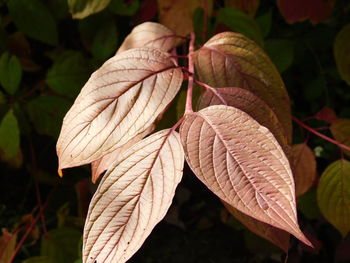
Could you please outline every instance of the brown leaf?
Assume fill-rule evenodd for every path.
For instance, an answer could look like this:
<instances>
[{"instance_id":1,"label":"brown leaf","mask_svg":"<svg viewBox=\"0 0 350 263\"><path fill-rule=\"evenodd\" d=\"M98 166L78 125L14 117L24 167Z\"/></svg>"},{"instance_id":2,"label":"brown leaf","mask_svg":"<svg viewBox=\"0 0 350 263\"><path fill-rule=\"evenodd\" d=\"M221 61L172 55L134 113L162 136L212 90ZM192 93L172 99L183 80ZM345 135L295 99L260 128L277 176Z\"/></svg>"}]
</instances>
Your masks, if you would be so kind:
<instances>
[{"instance_id":1,"label":"brown leaf","mask_svg":"<svg viewBox=\"0 0 350 263\"><path fill-rule=\"evenodd\" d=\"M288 157L290 150L289 144L291 143L285 131L282 126L278 120L276 115L266 103L249 91L247 90L235 87L229 87L227 88L219 88L207 89L202 94L198 102L198 109L202 109L211 105L226 105L234 107L239 109L243 111L249 115L254 119L261 125L269 129L282 147Z\"/></svg>"},{"instance_id":2,"label":"brown leaf","mask_svg":"<svg viewBox=\"0 0 350 263\"><path fill-rule=\"evenodd\" d=\"M198 76L199 80L213 87L238 87L249 90L265 102L275 113L279 121L285 130L290 143L292 136L292 130L289 98L283 82L278 72L269 58L259 46L242 35L230 32L226 32L218 34L212 38L201 48L194 53L194 62L196 73Z\"/></svg>"},{"instance_id":3,"label":"brown leaf","mask_svg":"<svg viewBox=\"0 0 350 263\"><path fill-rule=\"evenodd\" d=\"M206 108L198 112L188 114L180 129L181 138L184 148L187 162L196 175L208 188L220 198L241 212L253 217L256 219L291 233L307 245L313 246L299 229L297 220L293 176L287 159L282 149L272 134L247 114L240 110L229 106L218 105Z\"/></svg>"},{"instance_id":4,"label":"brown leaf","mask_svg":"<svg viewBox=\"0 0 350 263\"><path fill-rule=\"evenodd\" d=\"M324 121L330 124L338 120L338 118L336 114L333 109L326 107L325 107L320 110L320 111L316 113L315 117L316 119Z\"/></svg>"},{"instance_id":5,"label":"brown leaf","mask_svg":"<svg viewBox=\"0 0 350 263\"><path fill-rule=\"evenodd\" d=\"M297 144L292 146L291 157L291 164L293 172L295 184L295 188L296 196L300 196L305 193L310 189L314 182L316 178L316 162L315 155L311 149L304 143L302 144Z\"/></svg>"},{"instance_id":6,"label":"brown leaf","mask_svg":"<svg viewBox=\"0 0 350 263\"><path fill-rule=\"evenodd\" d=\"M165 51L169 51L176 46L177 35L170 30L166 27L158 23L150 22L146 22L142 24L137 26L136 26L126 38L118 50L117 54L133 48L146 47L151 47L159 49Z\"/></svg>"},{"instance_id":7,"label":"brown leaf","mask_svg":"<svg viewBox=\"0 0 350 263\"><path fill-rule=\"evenodd\" d=\"M257 10L259 6L260 2L260 0L225 0L225 7L229 7L234 8L246 13L247 14L252 17L254 17Z\"/></svg>"},{"instance_id":8,"label":"brown leaf","mask_svg":"<svg viewBox=\"0 0 350 263\"><path fill-rule=\"evenodd\" d=\"M57 144L57 152L59 159L59 169L76 166L92 162L113 151L126 143L135 136L147 130L172 100L180 88L183 79L183 75L181 70L172 59L169 54L152 48L140 48L126 51L106 61L101 68L94 72L79 94L73 105L64 118L60 135Z\"/></svg>"},{"instance_id":9,"label":"brown leaf","mask_svg":"<svg viewBox=\"0 0 350 263\"><path fill-rule=\"evenodd\" d=\"M0 238L0 263L7 263L8 261L11 257L15 250L16 245L17 241L17 234L11 234L7 229L3 228L2 231L2 235Z\"/></svg>"},{"instance_id":10,"label":"brown leaf","mask_svg":"<svg viewBox=\"0 0 350 263\"><path fill-rule=\"evenodd\" d=\"M83 258L85 263L101 262L108 263L115 262L122 263L129 259L139 248L155 226L165 215L172 202L176 187L181 179L184 160L184 154L178 133L171 130L163 130L141 141L124 153L103 178L91 202L84 231Z\"/></svg>"},{"instance_id":11,"label":"brown leaf","mask_svg":"<svg viewBox=\"0 0 350 263\"><path fill-rule=\"evenodd\" d=\"M290 235L287 232L255 219L254 218L243 213L228 204L223 202L226 208L231 214L251 231L261 237L269 241L286 252L288 252Z\"/></svg>"},{"instance_id":12,"label":"brown leaf","mask_svg":"<svg viewBox=\"0 0 350 263\"><path fill-rule=\"evenodd\" d=\"M281 13L287 22L291 24L297 22L303 21L309 19L311 23L316 24L323 20L327 18L331 12L335 2L335 0L310 0L306 1L302 0L292 0L294 1L286 0L277 0L278 7Z\"/></svg>"},{"instance_id":13,"label":"brown leaf","mask_svg":"<svg viewBox=\"0 0 350 263\"><path fill-rule=\"evenodd\" d=\"M159 16L160 22L172 30L178 35L185 36L193 31L193 15L194 11L198 8L203 8L208 17L211 15L213 6L213 0L194 0L190 1L184 0L158 0Z\"/></svg>"},{"instance_id":14,"label":"brown leaf","mask_svg":"<svg viewBox=\"0 0 350 263\"><path fill-rule=\"evenodd\" d=\"M330 127L331 132L335 139L341 143L345 145L350 147L350 119L338 119L338 120L332 123ZM344 153L350 156L350 151L344 150Z\"/></svg>"}]
</instances>

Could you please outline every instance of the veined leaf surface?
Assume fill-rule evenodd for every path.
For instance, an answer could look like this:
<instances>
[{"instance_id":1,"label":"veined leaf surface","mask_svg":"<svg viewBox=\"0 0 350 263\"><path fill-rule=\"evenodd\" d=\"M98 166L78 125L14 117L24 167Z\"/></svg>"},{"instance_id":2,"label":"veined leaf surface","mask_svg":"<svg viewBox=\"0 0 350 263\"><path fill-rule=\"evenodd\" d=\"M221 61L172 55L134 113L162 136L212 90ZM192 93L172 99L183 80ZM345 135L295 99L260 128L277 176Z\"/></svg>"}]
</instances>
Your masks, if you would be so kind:
<instances>
[{"instance_id":1,"label":"veined leaf surface","mask_svg":"<svg viewBox=\"0 0 350 263\"><path fill-rule=\"evenodd\" d=\"M269 129L283 148L286 154L288 154L290 150L289 144L291 143L286 133L281 124L278 120L276 115L266 103L249 91L247 90L235 87L228 87L226 88L220 88L206 89L202 94L198 102L198 109L202 109L209 106L214 105L226 105L234 107L239 109L243 111L249 115L254 119L261 125Z\"/></svg>"},{"instance_id":2,"label":"veined leaf surface","mask_svg":"<svg viewBox=\"0 0 350 263\"><path fill-rule=\"evenodd\" d=\"M227 106L220 105L209 107L197 112L186 115L186 118L180 129L181 139L184 147L186 159L194 173L205 185L221 199L241 212L263 222L279 228L292 234L306 244L312 246L299 228L297 219L293 177L288 160L279 144L269 130L261 125L241 110Z\"/></svg>"},{"instance_id":3,"label":"veined leaf surface","mask_svg":"<svg viewBox=\"0 0 350 263\"><path fill-rule=\"evenodd\" d=\"M74 104L65 116L57 146L57 151L59 158L59 169L76 166L92 162L113 151L127 142L135 136L147 130L175 96L181 85L183 77L182 71L176 65L170 54L151 48L140 48L127 51L108 60L101 68L94 72L81 91Z\"/></svg>"},{"instance_id":4,"label":"veined leaf surface","mask_svg":"<svg viewBox=\"0 0 350 263\"><path fill-rule=\"evenodd\" d=\"M280 248L287 253L289 246L290 234L280 229L260 221L254 218L243 213L231 206L224 202L226 208L231 214L251 231L261 237L269 241Z\"/></svg>"},{"instance_id":5,"label":"veined leaf surface","mask_svg":"<svg viewBox=\"0 0 350 263\"><path fill-rule=\"evenodd\" d=\"M115 262L122 263L129 259L139 248L155 226L165 215L172 202L176 187L181 179L184 160L184 154L178 133L168 129L154 134L141 141L122 154L118 162L111 167L103 178L91 202L84 231L83 262L88 263L100 262L109 263Z\"/></svg>"},{"instance_id":6,"label":"veined leaf surface","mask_svg":"<svg viewBox=\"0 0 350 263\"><path fill-rule=\"evenodd\" d=\"M279 74L269 58L259 46L242 35L230 32L226 32L216 35L207 42L198 50L193 54L195 69L199 80L213 87L239 87L250 91L267 103L270 108L275 112L278 119L283 126L290 141L292 132L290 108L289 98L283 82Z\"/></svg>"},{"instance_id":7,"label":"veined leaf surface","mask_svg":"<svg viewBox=\"0 0 350 263\"><path fill-rule=\"evenodd\" d=\"M344 159L334 162L326 168L322 175L318 186L317 193L318 204L321 211L325 218L335 227L339 230L344 238L350 230L350 162Z\"/></svg>"},{"instance_id":8,"label":"veined leaf surface","mask_svg":"<svg viewBox=\"0 0 350 263\"><path fill-rule=\"evenodd\" d=\"M315 155L311 149L304 143L302 144L297 144L292 146L291 157L291 164L293 172L295 184L295 191L297 197L307 192L310 188L314 182L316 178L316 162Z\"/></svg>"},{"instance_id":9,"label":"veined leaf surface","mask_svg":"<svg viewBox=\"0 0 350 263\"><path fill-rule=\"evenodd\" d=\"M174 32L169 29L161 24L152 22L145 22L135 27L128 36L127 36L117 52L117 54L133 48L144 47L153 47L167 52L168 51L176 46L177 42L176 43L177 37Z\"/></svg>"}]
</instances>

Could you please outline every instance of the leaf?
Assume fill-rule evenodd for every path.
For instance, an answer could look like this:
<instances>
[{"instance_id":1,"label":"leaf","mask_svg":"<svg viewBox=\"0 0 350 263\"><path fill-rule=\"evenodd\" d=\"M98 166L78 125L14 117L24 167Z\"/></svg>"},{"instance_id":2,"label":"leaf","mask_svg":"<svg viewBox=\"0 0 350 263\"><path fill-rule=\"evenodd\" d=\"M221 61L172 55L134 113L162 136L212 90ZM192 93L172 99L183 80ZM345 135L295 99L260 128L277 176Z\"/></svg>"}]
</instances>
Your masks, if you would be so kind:
<instances>
[{"instance_id":1,"label":"leaf","mask_svg":"<svg viewBox=\"0 0 350 263\"><path fill-rule=\"evenodd\" d=\"M52 15L47 8L41 1L37 0L10 0L7 5L9 9L10 15L18 29L30 37L34 39L45 43L51 45L58 45L58 36L57 27L54 19Z\"/></svg>"},{"instance_id":2,"label":"leaf","mask_svg":"<svg viewBox=\"0 0 350 263\"><path fill-rule=\"evenodd\" d=\"M206 108L198 112L188 114L180 129L180 134L184 149L187 162L196 175L207 187L221 199L241 212L258 220L291 233L307 245L312 246L299 228L297 220L293 176L287 159L278 143L271 133L248 115L242 111L228 106L219 105Z\"/></svg>"},{"instance_id":3,"label":"leaf","mask_svg":"<svg viewBox=\"0 0 350 263\"><path fill-rule=\"evenodd\" d=\"M129 1L119 0L111 0L111 1L108 7L109 10L118 15L127 16L132 16L139 10L140 4L138 0Z\"/></svg>"},{"instance_id":4,"label":"leaf","mask_svg":"<svg viewBox=\"0 0 350 263\"><path fill-rule=\"evenodd\" d=\"M260 2L260 0L225 0L224 3L225 3L225 7L229 7L235 9L237 9L247 14L252 17L254 17L257 10L259 6Z\"/></svg>"},{"instance_id":5,"label":"leaf","mask_svg":"<svg viewBox=\"0 0 350 263\"><path fill-rule=\"evenodd\" d=\"M46 263L48 262L48 258L45 256L37 256L35 257L31 257L21 262L24 263Z\"/></svg>"},{"instance_id":6,"label":"leaf","mask_svg":"<svg viewBox=\"0 0 350 263\"><path fill-rule=\"evenodd\" d=\"M75 261L78 257L78 247L81 236L81 232L73 228L62 227L55 229L51 230L42 238L41 251L41 256L48 257L46 263L64 263L71 262Z\"/></svg>"},{"instance_id":7,"label":"leaf","mask_svg":"<svg viewBox=\"0 0 350 263\"><path fill-rule=\"evenodd\" d=\"M252 217L248 216L226 203L224 204L226 208L231 214L251 231L261 237L269 241L287 253L289 246L289 241L290 235L286 232L270 225L257 220Z\"/></svg>"},{"instance_id":8,"label":"leaf","mask_svg":"<svg viewBox=\"0 0 350 263\"><path fill-rule=\"evenodd\" d=\"M198 8L203 8L207 16L211 15L213 7L213 0L194 0L190 1L184 0L158 0L159 18L160 23L164 25L173 31L178 35L183 36L187 35L193 31L193 20L192 22L194 11Z\"/></svg>"},{"instance_id":9,"label":"leaf","mask_svg":"<svg viewBox=\"0 0 350 263\"><path fill-rule=\"evenodd\" d=\"M176 187L181 179L184 159L183 151L178 133L172 130L162 130L141 141L122 154L120 158L107 172L103 178L91 202L84 231L83 258L84 263L102 262L106 263L115 262L125 263L140 247L155 226L165 215L172 202Z\"/></svg>"},{"instance_id":10,"label":"leaf","mask_svg":"<svg viewBox=\"0 0 350 263\"><path fill-rule=\"evenodd\" d=\"M59 56L55 61L52 67L48 70L46 80L48 86L59 94L75 98L79 92L81 88L88 79L91 72L91 67L89 67L89 62L80 52L70 51L66 51ZM78 66L80 65L85 65L82 67Z\"/></svg>"},{"instance_id":11,"label":"leaf","mask_svg":"<svg viewBox=\"0 0 350 263\"><path fill-rule=\"evenodd\" d=\"M320 111L315 114L314 118L321 120L330 124L331 124L339 119L338 118L334 110L330 108L326 107L323 107Z\"/></svg>"},{"instance_id":12,"label":"leaf","mask_svg":"<svg viewBox=\"0 0 350 263\"><path fill-rule=\"evenodd\" d=\"M19 61L16 56L11 56L8 52L4 52L0 58L0 83L5 90L10 94L14 94L18 88L21 81L22 75L22 70L21 65Z\"/></svg>"},{"instance_id":13,"label":"leaf","mask_svg":"<svg viewBox=\"0 0 350 263\"><path fill-rule=\"evenodd\" d=\"M318 204L321 211L323 215L333 226L339 230L344 238L350 230L350 176L349 178L350 170L350 162L344 159L333 162L327 167L323 173L319 182L317 193Z\"/></svg>"},{"instance_id":14,"label":"leaf","mask_svg":"<svg viewBox=\"0 0 350 263\"><path fill-rule=\"evenodd\" d=\"M11 161L11 159L15 158L20 148L20 134L17 120L12 110L9 110L3 118L0 124L0 155L2 160L7 161Z\"/></svg>"},{"instance_id":15,"label":"leaf","mask_svg":"<svg viewBox=\"0 0 350 263\"><path fill-rule=\"evenodd\" d=\"M214 105L226 105L234 107L243 111L249 115L261 125L269 129L279 143L282 147L286 155L288 155L290 151L290 146L291 142L287 135L282 126L279 122L276 115L267 104L249 91L240 88L232 87L225 88L207 89L202 94L198 102L198 109L202 109L209 106Z\"/></svg>"},{"instance_id":16,"label":"leaf","mask_svg":"<svg viewBox=\"0 0 350 263\"><path fill-rule=\"evenodd\" d=\"M11 257L15 250L17 242L17 234L15 233L13 234L9 232L8 231L6 228L2 228L2 235L0 238L0 263L7 263Z\"/></svg>"},{"instance_id":17,"label":"leaf","mask_svg":"<svg viewBox=\"0 0 350 263\"><path fill-rule=\"evenodd\" d=\"M290 107L289 97L282 80L275 67L262 49L253 42L241 35L230 32L218 34L212 38L201 48L195 52L193 56L196 73L199 80L213 87L238 87L249 90L265 102L275 113L282 126L283 126L290 141L292 137L292 131Z\"/></svg>"},{"instance_id":18,"label":"leaf","mask_svg":"<svg viewBox=\"0 0 350 263\"><path fill-rule=\"evenodd\" d=\"M154 130L154 126L152 124L152 126L142 133L137 135L130 140L128 142L114 150L114 151L107 154L102 157L102 158L95 161L91 163L92 183L96 183L100 175L110 167L119 157L123 151L125 151L149 134Z\"/></svg>"},{"instance_id":19,"label":"leaf","mask_svg":"<svg viewBox=\"0 0 350 263\"><path fill-rule=\"evenodd\" d=\"M279 72L282 73L290 67L293 61L294 53L294 47L293 43L289 40L285 39L270 39L265 42L265 49L267 53L270 57L272 61L275 65Z\"/></svg>"},{"instance_id":20,"label":"leaf","mask_svg":"<svg viewBox=\"0 0 350 263\"><path fill-rule=\"evenodd\" d=\"M172 100L180 88L183 77L182 71L168 53L149 48L139 48L130 50L115 56L104 63L102 67L92 74L64 119L60 136L57 143L57 151L59 158L59 169L76 166L92 162L113 151L127 142L135 136L143 132L149 128Z\"/></svg>"},{"instance_id":21,"label":"leaf","mask_svg":"<svg viewBox=\"0 0 350 263\"><path fill-rule=\"evenodd\" d=\"M36 130L39 134L51 136L57 138L59 134L61 123L65 113L69 108L71 104L68 100L56 96L50 95L44 95L35 98L27 103L27 110L30 119L34 126Z\"/></svg>"},{"instance_id":22,"label":"leaf","mask_svg":"<svg viewBox=\"0 0 350 263\"><path fill-rule=\"evenodd\" d=\"M350 119L338 119L331 124L330 129L331 132L335 139L345 145L350 147ZM350 156L350 151L344 150L344 153Z\"/></svg>"},{"instance_id":23,"label":"leaf","mask_svg":"<svg viewBox=\"0 0 350 263\"><path fill-rule=\"evenodd\" d=\"M335 0L308 0L310 1L296 0L292 1L286 0L277 0L277 4L280 11L283 16L287 22L291 24L297 22L303 21L309 19L311 23L316 24L326 19L330 14L332 10Z\"/></svg>"},{"instance_id":24,"label":"leaf","mask_svg":"<svg viewBox=\"0 0 350 263\"><path fill-rule=\"evenodd\" d=\"M346 81L349 86L350 84L350 55L349 44L348 46L350 39L350 24L346 24L340 31L337 35L335 40L333 50L334 48L334 55L337 67L340 74L343 80Z\"/></svg>"},{"instance_id":25,"label":"leaf","mask_svg":"<svg viewBox=\"0 0 350 263\"><path fill-rule=\"evenodd\" d=\"M292 146L291 155L290 161L294 176L295 186L296 197L300 196L307 192L312 186L316 178L316 162L315 155L311 149L304 143L302 144L297 144Z\"/></svg>"},{"instance_id":26,"label":"leaf","mask_svg":"<svg viewBox=\"0 0 350 263\"><path fill-rule=\"evenodd\" d=\"M272 9L268 9L270 10L259 16L255 19L259 26L261 30L262 35L265 39L267 37L270 32L272 23Z\"/></svg>"},{"instance_id":27,"label":"leaf","mask_svg":"<svg viewBox=\"0 0 350 263\"><path fill-rule=\"evenodd\" d=\"M135 27L128 36L127 36L117 52L119 54L127 50L134 48L147 47L151 47L159 49L165 51L169 51L176 46L177 42L176 43L177 37L171 30L164 26L158 23L150 22L145 22Z\"/></svg>"},{"instance_id":28,"label":"leaf","mask_svg":"<svg viewBox=\"0 0 350 263\"><path fill-rule=\"evenodd\" d=\"M68 3L69 11L72 15L73 18L78 19L82 19L90 15L97 13L101 11L107 7L111 1L112 0L68 0Z\"/></svg>"},{"instance_id":29,"label":"leaf","mask_svg":"<svg viewBox=\"0 0 350 263\"><path fill-rule=\"evenodd\" d=\"M240 33L244 35L254 41L261 46L263 45L263 41L259 26L252 18L248 16L244 13L236 9L228 8L220 8L217 15L216 25L223 24L227 26L235 32Z\"/></svg>"}]
</instances>

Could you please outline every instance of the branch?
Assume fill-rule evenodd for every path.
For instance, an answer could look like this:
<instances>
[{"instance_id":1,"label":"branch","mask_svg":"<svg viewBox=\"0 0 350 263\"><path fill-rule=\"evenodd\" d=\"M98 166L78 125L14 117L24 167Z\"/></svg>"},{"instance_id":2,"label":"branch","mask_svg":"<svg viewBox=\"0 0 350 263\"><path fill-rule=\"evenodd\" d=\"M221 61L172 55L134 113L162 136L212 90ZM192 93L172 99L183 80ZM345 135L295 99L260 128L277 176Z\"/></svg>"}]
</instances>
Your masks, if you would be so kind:
<instances>
[{"instance_id":1,"label":"branch","mask_svg":"<svg viewBox=\"0 0 350 263\"><path fill-rule=\"evenodd\" d=\"M296 117L292 116L293 121L294 121L299 125L305 129L322 138L332 143L345 150L346 150L350 151L350 147L345 145L340 142L333 139L321 133L310 127L298 119Z\"/></svg>"},{"instance_id":2,"label":"branch","mask_svg":"<svg viewBox=\"0 0 350 263\"><path fill-rule=\"evenodd\" d=\"M189 112L193 112L192 102L193 90L193 83L194 79L193 78L193 74L190 74L188 77L188 84L186 101L185 114ZM188 62L188 71L194 73L194 66L192 56L193 50L194 52L194 47L195 35L193 31L191 34L191 38L189 47Z\"/></svg>"}]
</instances>

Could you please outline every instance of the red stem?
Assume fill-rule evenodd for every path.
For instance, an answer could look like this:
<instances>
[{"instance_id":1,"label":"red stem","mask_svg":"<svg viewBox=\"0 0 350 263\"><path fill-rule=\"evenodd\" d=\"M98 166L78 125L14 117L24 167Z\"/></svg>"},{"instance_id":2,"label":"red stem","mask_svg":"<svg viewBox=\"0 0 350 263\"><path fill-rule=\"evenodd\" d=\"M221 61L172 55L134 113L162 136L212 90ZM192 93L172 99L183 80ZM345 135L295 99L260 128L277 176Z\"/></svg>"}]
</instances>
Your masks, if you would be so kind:
<instances>
[{"instance_id":1,"label":"red stem","mask_svg":"<svg viewBox=\"0 0 350 263\"><path fill-rule=\"evenodd\" d=\"M345 145L340 142L333 139L321 133L310 127L298 119L296 117L292 116L292 119L299 125L307 130L324 139L338 146L339 147L344 149L350 151L350 147Z\"/></svg>"},{"instance_id":2,"label":"red stem","mask_svg":"<svg viewBox=\"0 0 350 263\"><path fill-rule=\"evenodd\" d=\"M193 90L193 83L194 79L193 78L193 74L190 74L188 77L188 84L186 101L185 114L189 112L193 112L192 102ZM192 54L194 51L194 47L195 35L192 31L191 33L191 38L189 47L188 62L188 71L193 73L194 71L194 66L193 61Z\"/></svg>"}]
</instances>

